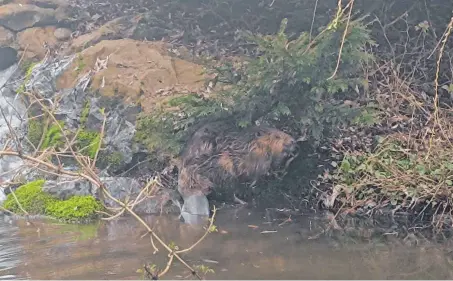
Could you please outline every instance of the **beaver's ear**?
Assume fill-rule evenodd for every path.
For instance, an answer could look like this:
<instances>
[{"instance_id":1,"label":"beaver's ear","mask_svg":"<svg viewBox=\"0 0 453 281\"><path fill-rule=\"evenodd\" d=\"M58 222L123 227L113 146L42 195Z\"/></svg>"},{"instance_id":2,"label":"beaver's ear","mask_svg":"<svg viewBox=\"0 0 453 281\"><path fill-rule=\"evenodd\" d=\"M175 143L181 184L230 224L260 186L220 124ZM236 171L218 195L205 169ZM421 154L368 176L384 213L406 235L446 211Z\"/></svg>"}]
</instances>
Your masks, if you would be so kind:
<instances>
[{"instance_id":1,"label":"beaver's ear","mask_svg":"<svg viewBox=\"0 0 453 281\"><path fill-rule=\"evenodd\" d=\"M260 130L258 130L255 134L256 137L261 137L263 134L264 133Z\"/></svg>"}]
</instances>

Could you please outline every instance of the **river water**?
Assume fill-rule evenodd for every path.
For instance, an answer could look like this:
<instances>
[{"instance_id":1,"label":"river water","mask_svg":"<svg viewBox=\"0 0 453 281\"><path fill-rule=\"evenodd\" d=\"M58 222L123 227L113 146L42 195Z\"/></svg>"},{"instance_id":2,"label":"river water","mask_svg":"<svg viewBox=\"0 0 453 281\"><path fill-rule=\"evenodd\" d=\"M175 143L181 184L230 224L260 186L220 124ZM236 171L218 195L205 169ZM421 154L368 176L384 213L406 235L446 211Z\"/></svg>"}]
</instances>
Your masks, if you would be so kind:
<instances>
[{"instance_id":1,"label":"river water","mask_svg":"<svg viewBox=\"0 0 453 281\"><path fill-rule=\"evenodd\" d=\"M190 266L204 265L215 271L201 275L206 279L453 279L452 244L446 242L441 244L422 242L409 244L401 239L388 239L391 235L385 235L380 238L353 238L342 235L342 239L320 232L326 224L324 218L311 215L296 217L281 214L277 216L269 212L244 209L219 210L216 219L217 232L211 234L192 251L182 256ZM147 263L165 267L166 255L164 248L158 246L159 252L155 254L148 235L144 238L145 231L133 218L126 217L113 221L102 221L87 225L75 225L44 221L34 221L30 224L22 220L0 219L0 279L142 279L142 274L137 270ZM144 218L167 243L175 242L181 249L194 243L204 232L203 226L182 224L177 217L155 216ZM177 261L163 279L192 279L189 271Z\"/></svg>"}]
</instances>

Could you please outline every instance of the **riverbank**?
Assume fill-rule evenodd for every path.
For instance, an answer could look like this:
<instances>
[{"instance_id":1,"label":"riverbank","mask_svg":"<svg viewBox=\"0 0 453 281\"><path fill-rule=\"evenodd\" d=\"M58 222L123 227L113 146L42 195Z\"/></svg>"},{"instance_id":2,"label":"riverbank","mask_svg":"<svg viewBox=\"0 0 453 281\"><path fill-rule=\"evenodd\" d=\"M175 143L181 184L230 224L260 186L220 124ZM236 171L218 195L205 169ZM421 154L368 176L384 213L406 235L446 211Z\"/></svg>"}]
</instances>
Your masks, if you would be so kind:
<instances>
[{"instance_id":1,"label":"riverbank","mask_svg":"<svg viewBox=\"0 0 453 281\"><path fill-rule=\"evenodd\" d=\"M447 61L452 50L448 32L441 35L449 25L449 17L441 13L448 8L434 5L426 7L413 3L406 17L397 18L408 9L403 5L394 8L390 17L385 16L386 2L363 10L367 1L343 7L338 14L335 1L316 7L295 2L263 4L259 1L246 2L232 1L220 7L210 0L183 4L171 1L120 2L107 6L98 1L78 1L48 6L37 0L23 8L16 0L7 4L11 12L20 7L34 12L41 21L8 27L9 41L3 42L19 50L23 75L2 90L2 95L16 102L15 95L20 93L24 101L8 118L21 112L13 125L25 143L7 148L18 153L4 170L29 165L19 175L2 177L4 182L14 179L16 187L43 175L33 167L37 160L44 159L46 172L51 172L49 189L61 200L74 195L97 196L105 180L113 198L121 200L138 198L150 175L164 174L168 179L160 201L145 200L139 210L146 214L156 213L161 205L171 201L177 177L173 164L196 124L222 117L234 120L240 127L256 123L267 124L289 133L300 141L302 154L291 163L283 180L267 177L261 179L256 188L245 185L236 186L237 197L247 202L298 210L309 207L327 209L336 214L366 216L384 214L407 215L415 225L427 222L436 229L448 228L451 209L452 163L450 98L452 81ZM215 190L210 199L231 202L233 191L225 186ZM245 25L249 31L268 35L251 37L236 30ZM118 211L122 206L110 197L107 206ZM39 39L27 48L24 44L30 37ZM27 152L28 160L19 159L22 152ZM378 17L359 18L369 12ZM428 16L434 11L439 12L434 20ZM4 19L14 15L5 12ZM348 15L352 6L353 16Z\"/></svg>"}]
</instances>

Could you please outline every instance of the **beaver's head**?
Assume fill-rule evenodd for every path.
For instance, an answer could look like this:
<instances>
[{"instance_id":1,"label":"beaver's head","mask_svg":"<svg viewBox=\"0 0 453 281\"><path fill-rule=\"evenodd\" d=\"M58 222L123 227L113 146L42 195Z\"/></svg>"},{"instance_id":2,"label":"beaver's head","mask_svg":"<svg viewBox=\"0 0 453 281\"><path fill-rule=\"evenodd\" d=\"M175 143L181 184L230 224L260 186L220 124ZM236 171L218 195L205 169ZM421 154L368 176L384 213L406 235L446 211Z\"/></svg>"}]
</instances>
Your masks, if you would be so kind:
<instances>
[{"instance_id":1,"label":"beaver's head","mask_svg":"<svg viewBox=\"0 0 453 281\"><path fill-rule=\"evenodd\" d=\"M271 128L258 132L256 142L258 146L270 153L274 163L277 166L281 164L288 159L294 158L298 153L299 147L295 139L290 135L282 131L275 129Z\"/></svg>"}]
</instances>

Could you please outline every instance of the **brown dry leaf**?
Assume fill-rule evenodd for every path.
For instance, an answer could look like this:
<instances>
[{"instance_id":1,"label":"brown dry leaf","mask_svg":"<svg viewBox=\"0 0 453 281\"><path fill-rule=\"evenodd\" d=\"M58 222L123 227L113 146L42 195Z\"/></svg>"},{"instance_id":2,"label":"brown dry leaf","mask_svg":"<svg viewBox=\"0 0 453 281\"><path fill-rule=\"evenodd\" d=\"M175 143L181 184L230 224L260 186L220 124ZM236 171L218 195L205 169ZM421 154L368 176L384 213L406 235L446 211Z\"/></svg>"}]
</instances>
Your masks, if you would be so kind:
<instances>
[{"instance_id":1,"label":"brown dry leaf","mask_svg":"<svg viewBox=\"0 0 453 281\"><path fill-rule=\"evenodd\" d=\"M250 228L256 229L260 227L259 226L253 225L248 225L249 229Z\"/></svg>"}]
</instances>

